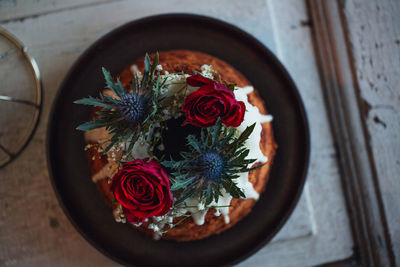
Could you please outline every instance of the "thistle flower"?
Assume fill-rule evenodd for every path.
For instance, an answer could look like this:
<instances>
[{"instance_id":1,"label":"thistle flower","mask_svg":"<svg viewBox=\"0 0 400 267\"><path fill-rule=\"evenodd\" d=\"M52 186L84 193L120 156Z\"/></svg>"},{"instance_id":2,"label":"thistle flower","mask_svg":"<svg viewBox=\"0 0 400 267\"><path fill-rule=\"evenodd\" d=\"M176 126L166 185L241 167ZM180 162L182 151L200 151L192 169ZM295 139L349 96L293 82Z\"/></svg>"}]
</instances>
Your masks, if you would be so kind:
<instances>
[{"instance_id":1,"label":"thistle flower","mask_svg":"<svg viewBox=\"0 0 400 267\"><path fill-rule=\"evenodd\" d=\"M164 85L164 82L160 82L160 76L158 72L155 76L156 67L158 64L158 54L157 52L152 63L147 53L144 61L145 65L143 76L139 82L138 75L134 75L131 86L132 92L129 92L124 88L119 79L115 82L111 75L106 69L102 68L107 87L115 93L116 98L101 94L99 98L88 97L73 102L79 104L89 105L103 108L96 113L99 117L78 126L77 129L84 131L91 130L96 128L105 127L112 136L109 144L103 153L106 153L116 144L128 141L130 144L127 150L128 154L132 149L134 144L138 139L140 135L147 133L152 124L152 121L156 121L160 106L158 97L160 90Z\"/></svg>"},{"instance_id":2,"label":"thistle flower","mask_svg":"<svg viewBox=\"0 0 400 267\"><path fill-rule=\"evenodd\" d=\"M129 123L134 126L143 122L147 115L150 109L150 99L138 94L126 94L121 97L117 106L121 116Z\"/></svg>"},{"instance_id":3,"label":"thistle flower","mask_svg":"<svg viewBox=\"0 0 400 267\"><path fill-rule=\"evenodd\" d=\"M222 196L221 190L224 189L235 198L245 197L244 193L236 184L233 180L239 177L238 173L247 172L260 167L248 168L248 165L254 163L257 159L246 159L249 151L244 145L255 126L255 124L246 128L239 137L235 137L236 129L223 126L219 118L215 126L204 129L202 129L200 138L195 137L195 135L187 135L187 143L191 151L181 152L182 160L178 161L172 160L162 162L163 166L171 169L170 178L172 185L171 189L178 198L174 205L178 205L193 195L198 195L199 199L207 206L213 201L218 202L219 196Z\"/></svg>"},{"instance_id":4,"label":"thistle flower","mask_svg":"<svg viewBox=\"0 0 400 267\"><path fill-rule=\"evenodd\" d=\"M211 151L207 151L201 156L200 156L198 164L196 167L198 170L201 176L205 178L206 180L210 180L219 181L223 173L225 162L224 158L218 152L210 150Z\"/></svg>"}]
</instances>

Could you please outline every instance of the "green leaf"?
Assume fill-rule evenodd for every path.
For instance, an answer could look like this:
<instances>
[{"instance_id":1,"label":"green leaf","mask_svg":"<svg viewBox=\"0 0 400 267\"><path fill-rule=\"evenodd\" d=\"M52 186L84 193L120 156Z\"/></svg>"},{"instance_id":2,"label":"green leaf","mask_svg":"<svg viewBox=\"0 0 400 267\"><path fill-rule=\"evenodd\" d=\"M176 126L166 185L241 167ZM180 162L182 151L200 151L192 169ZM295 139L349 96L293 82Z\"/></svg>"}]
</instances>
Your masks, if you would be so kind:
<instances>
[{"instance_id":1,"label":"green leaf","mask_svg":"<svg viewBox=\"0 0 400 267\"><path fill-rule=\"evenodd\" d=\"M115 144L115 142L111 142L105 149L103 152L103 154L107 154L110 150Z\"/></svg>"},{"instance_id":2,"label":"green leaf","mask_svg":"<svg viewBox=\"0 0 400 267\"><path fill-rule=\"evenodd\" d=\"M116 106L109 104L105 103L98 99L94 98L90 96L87 98L85 98L74 101L75 104L80 104L93 106L98 107L102 107L108 109L116 108L114 107Z\"/></svg>"},{"instance_id":3,"label":"green leaf","mask_svg":"<svg viewBox=\"0 0 400 267\"><path fill-rule=\"evenodd\" d=\"M138 90L137 86L138 86L136 74L134 74L131 82L131 85L133 93L137 93L137 88Z\"/></svg>"},{"instance_id":4,"label":"green leaf","mask_svg":"<svg viewBox=\"0 0 400 267\"><path fill-rule=\"evenodd\" d=\"M104 127L110 124L110 122L105 122L98 120L94 120L92 121L86 122L80 125L76 128L77 130L86 131L98 128Z\"/></svg>"},{"instance_id":5,"label":"green leaf","mask_svg":"<svg viewBox=\"0 0 400 267\"><path fill-rule=\"evenodd\" d=\"M211 184L208 184L205 191L205 206L208 206L213 200L212 188Z\"/></svg>"},{"instance_id":6,"label":"green leaf","mask_svg":"<svg viewBox=\"0 0 400 267\"><path fill-rule=\"evenodd\" d=\"M114 84L115 91L117 92L117 95L121 97L126 94L126 93L125 89L120 81L119 77L117 80L117 82L118 83Z\"/></svg>"},{"instance_id":7,"label":"green leaf","mask_svg":"<svg viewBox=\"0 0 400 267\"><path fill-rule=\"evenodd\" d=\"M148 72L150 71L150 67L151 63L150 62L150 58L148 54L147 53L145 54L144 65L145 67L144 72Z\"/></svg>"},{"instance_id":8,"label":"green leaf","mask_svg":"<svg viewBox=\"0 0 400 267\"><path fill-rule=\"evenodd\" d=\"M194 181L195 177L191 177L193 178L190 178L182 180L176 179L172 185L171 188L172 191L176 191L183 188L187 187L189 185Z\"/></svg>"},{"instance_id":9,"label":"green leaf","mask_svg":"<svg viewBox=\"0 0 400 267\"><path fill-rule=\"evenodd\" d=\"M153 60L153 63L152 63L150 71L151 75L152 76L153 76L157 66L159 63L159 55L157 51Z\"/></svg>"},{"instance_id":10,"label":"green leaf","mask_svg":"<svg viewBox=\"0 0 400 267\"><path fill-rule=\"evenodd\" d=\"M249 149L245 149L237 158L237 162L238 160L239 162L244 160L248 155L249 153Z\"/></svg>"},{"instance_id":11,"label":"green leaf","mask_svg":"<svg viewBox=\"0 0 400 267\"><path fill-rule=\"evenodd\" d=\"M200 153L201 151L200 147L195 136L193 135L188 135L187 137L187 141L189 145L195 149L196 151Z\"/></svg>"},{"instance_id":12,"label":"green leaf","mask_svg":"<svg viewBox=\"0 0 400 267\"><path fill-rule=\"evenodd\" d=\"M121 98L125 93L125 91L123 88L121 91L120 85L114 83L114 81L109 71L107 70L103 67L102 69L104 77L106 81L106 86L111 90L119 97Z\"/></svg>"},{"instance_id":13,"label":"green leaf","mask_svg":"<svg viewBox=\"0 0 400 267\"><path fill-rule=\"evenodd\" d=\"M264 166L266 163L263 163L261 164L251 168L246 169L245 172L248 172L256 170ZM254 161L256 161L255 159Z\"/></svg>"},{"instance_id":14,"label":"green leaf","mask_svg":"<svg viewBox=\"0 0 400 267\"><path fill-rule=\"evenodd\" d=\"M243 191L231 180L226 179L226 180L223 181L225 190L233 197L235 198L239 198L241 197L245 198L245 195Z\"/></svg>"},{"instance_id":15,"label":"green leaf","mask_svg":"<svg viewBox=\"0 0 400 267\"><path fill-rule=\"evenodd\" d=\"M233 84L235 83L231 84L228 84L228 83L224 81L224 83L230 90L234 91L237 84Z\"/></svg>"},{"instance_id":16,"label":"green leaf","mask_svg":"<svg viewBox=\"0 0 400 267\"><path fill-rule=\"evenodd\" d=\"M219 137L221 133L221 129L222 125L221 120L219 117L215 125L216 126L211 127L209 131L209 133L211 132L212 137L211 141L211 145L214 146L218 140L218 136Z\"/></svg>"},{"instance_id":17,"label":"green leaf","mask_svg":"<svg viewBox=\"0 0 400 267\"><path fill-rule=\"evenodd\" d=\"M104 99L108 102L110 102L110 104L112 103L116 105L118 105L119 101L118 100L107 95L103 95Z\"/></svg>"},{"instance_id":18,"label":"green leaf","mask_svg":"<svg viewBox=\"0 0 400 267\"><path fill-rule=\"evenodd\" d=\"M131 153L136 142L138 142L137 131L133 131L129 133L128 133L127 137L128 136L125 140L129 141L131 142L130 143L126 152L126 154L131 154ZM129 139L130 137L130 140Z\"/></svg>"},{"instance_id":19,"label":"green leaf","mask_svg":"<svg viewBox=\"0 0 400 267\"><path fill-rule=\"evenodd\" d=\"M256 123L254 123L250 126L246 127L246 129L242 132L237 141L239 144L240 142L240 144L245 142L253 131L255 127Z\"/></svg>"},{"instance_id":20,"label":"green leaf","mask_svg":"<svg viewBox=\"0 0 400 267\"><path fill-rule=\"evenodd\" d=\"M186 188L182 193L181 197L173 204L176 206L182 203L188 198L194 195L196 191L196 189L194 188Z\"/></svg>"}]
</instances>

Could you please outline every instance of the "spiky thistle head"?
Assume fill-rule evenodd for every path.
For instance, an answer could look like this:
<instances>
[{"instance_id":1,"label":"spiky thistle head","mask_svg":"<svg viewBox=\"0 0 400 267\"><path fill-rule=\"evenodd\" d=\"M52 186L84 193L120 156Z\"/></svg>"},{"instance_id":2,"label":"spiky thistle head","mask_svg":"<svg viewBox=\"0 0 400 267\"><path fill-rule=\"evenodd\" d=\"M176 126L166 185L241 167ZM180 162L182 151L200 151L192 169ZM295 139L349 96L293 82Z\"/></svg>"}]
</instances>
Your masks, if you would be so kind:
<instances>
[{"instance_id":1,"label":"spiky thistle head","mask_svg":"<svg viewBox=\"0 0 400 267\"><path fill-rule=\"evenodd\" d=\"M223 173L225 164L225 161L223 157L216 151L211 150L204 152L204 154L199 157L199 160L196 167L198 169L199 173L204 179L209 180L219 181Z\"/></svg>"},{"instance_id":2,"label":"spiky thistle head","mask_svg":"<svg viewBox=\"0 0 400 267\"><path fill-rule=\"evenodd\" d=\"M121 117L125 119L130 125L135 126L142 123L149 113L151 107L150 103L151 103L150 99L143 95L133 93L131 94L126 94L122 96L118 102L118 110L120 113Z\"/></svg>"},{"instance_id":3,"label":"spiky thistle head","mask_svg":"<svg viewBox=\"0 0 400 267\"><path fill-rule=\"evenodd\" d=\"M245 159L249 151L244 145L254 128L255 124L246 128L239 137L235 137L236 128L228 128L222 125L219 119L215 126L206 129L202 129L200 139L193 135L187 136L187 143L191 151L181 152L182 160L178 161L171 160L162 162L162 165L172 170L171 175L172 186L171 190L175 191L179 197L175 204L178 205L193 195L198 195L199 199L207 206L213 201L218 202L218 198L222 195L221 190L223 189L235 198L245 197L244 192L235 184L234 179L239 177L238 173L247 172L254 169L248 167L249 164L254 163L257 159Z\"/></svg>"}]
</instances>

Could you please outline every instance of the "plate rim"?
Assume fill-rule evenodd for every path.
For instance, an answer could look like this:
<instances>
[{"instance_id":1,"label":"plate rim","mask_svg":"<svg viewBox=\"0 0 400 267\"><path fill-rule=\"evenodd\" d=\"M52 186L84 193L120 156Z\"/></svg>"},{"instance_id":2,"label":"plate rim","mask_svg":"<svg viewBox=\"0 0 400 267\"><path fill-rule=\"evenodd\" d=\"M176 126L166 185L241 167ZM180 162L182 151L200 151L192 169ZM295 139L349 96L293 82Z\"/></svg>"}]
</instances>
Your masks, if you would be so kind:
<instances>
[{"instance_id":1,"label":"plate rim","mask_svg":"<svg viewBox=\"0 0 400 267\"><path fill-rule=\"evenodd\" d=\"M267 55L277 69L278 72L282 74L284 79L295 90L291 90L298 104L299 114L304 131L304 165L302 169L301 178L299 178L299 185L288 208L282 213L283 215L274 230L269 233L261 242L247 250L247 252L234 257L228 262L224 263L224 266L236 264L244 260L254 254L271 241L274 236L279 232L288 220L296 207L304 188L310 163L310 153L311 149L310 138L310 130L308 120L304 103L300 95L298 88L287 70L276 56L263 44L255 37L241 28L223 20L208 16L191 13L176 12L178 13L165 13L141 17L124 23L111 29L93 41L79 56L70 67L62 82L58 88L52 103L47 124L46 137L46 155L49 177L53 189L59 204L70 222L78 232L90 245L109 258L118 263L130 266L135 266L134 263L126 262L120 258L108 252L100 246L82 229L74 219L67 207L65 205L60 192L57 187L55 181L55 176L56 172L51 157L51 144L53 137L54 114L56 113L56 104L67 82L71 77L75 69L91 51L100 43L111 35L130 27L132 25L139 23L144 23L162 19L173 19L205 21L225 28L241 36L251 42L251 46L255 46Z\"/></svg>"}]
</instances>

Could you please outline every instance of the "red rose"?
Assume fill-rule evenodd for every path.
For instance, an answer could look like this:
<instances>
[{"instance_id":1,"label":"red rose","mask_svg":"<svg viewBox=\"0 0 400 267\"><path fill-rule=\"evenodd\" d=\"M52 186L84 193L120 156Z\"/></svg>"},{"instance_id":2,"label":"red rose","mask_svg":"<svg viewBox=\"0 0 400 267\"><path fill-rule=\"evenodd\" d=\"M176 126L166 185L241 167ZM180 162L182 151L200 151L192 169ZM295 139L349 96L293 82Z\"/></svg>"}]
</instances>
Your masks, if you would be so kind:
<instances>
[{"instance_id":1,"label":"red rose","mask_svg":"<svg viewBox=\"0 0 400 267\"><path fill-rule=\"evenodd\" d=\"M162 168L159 163L153 160L149 162L146 162L140 159L135 160L124 164L121 170L118 171L112 179L111 188L117 201L121 204L124 213L128 221L132 223L138 223L151 216L161 216L166 214L172 206L173 202L173 198L170 189L170 183L167 174Z\"/></svg>"},{"instance_id":2,"label":"red rose","mask_svg":"<svg viewBox=\"0 0 400 267\"><path fill-rule=\"evenodd\" d=\"M200 87L198 90L188 95L185 99L182 108L186 115L186 119L184 124L191 124L198 127L208 127L214 125L219 117L221 117L221 121L228 127L236 127L240 125L244 119L245 105L242 101L236 101L234 94L225 84L219 83L200 75L196 75L187 78L187 84Z\"/></svg>"}]
</instances>

